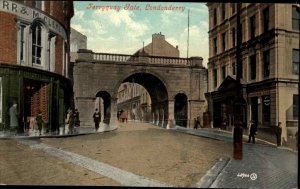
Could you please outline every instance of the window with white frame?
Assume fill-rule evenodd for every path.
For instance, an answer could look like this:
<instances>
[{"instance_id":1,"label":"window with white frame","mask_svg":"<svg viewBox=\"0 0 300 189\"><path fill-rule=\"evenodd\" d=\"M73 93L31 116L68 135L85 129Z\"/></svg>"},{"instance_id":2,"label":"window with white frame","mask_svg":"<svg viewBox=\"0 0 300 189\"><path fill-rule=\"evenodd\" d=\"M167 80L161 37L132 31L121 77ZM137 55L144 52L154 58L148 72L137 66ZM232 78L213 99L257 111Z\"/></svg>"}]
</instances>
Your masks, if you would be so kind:
<instances>
[{"instance_id":1,"label":"window with white frame","mask_svg":"<svg viewBox=\"0 0 300 189\"><path fill-rule=\"evenodd\" d=\"M35 64L41 65L42 53L43 48L42 45L42 27L40 23L38 22L36 22L34 26L32 28L32 59L32 63Z\"/></svg>"}]
</instances>

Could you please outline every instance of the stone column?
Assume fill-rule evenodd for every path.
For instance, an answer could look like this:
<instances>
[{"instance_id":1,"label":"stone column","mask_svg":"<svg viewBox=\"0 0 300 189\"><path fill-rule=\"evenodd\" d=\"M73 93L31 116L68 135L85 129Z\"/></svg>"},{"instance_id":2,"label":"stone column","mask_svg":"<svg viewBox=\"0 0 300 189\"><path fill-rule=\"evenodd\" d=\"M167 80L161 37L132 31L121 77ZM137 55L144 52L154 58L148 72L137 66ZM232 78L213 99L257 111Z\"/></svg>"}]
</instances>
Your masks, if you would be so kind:
<instances>
[{"instance_id":1,"label":"stone column","mask_svg":"<svg viewBox=\"0 0 300 189\"><path fill-rule=\"evenodd\" d=\"M117 98L111 98L111 106L110 117L110 121L109 126L112 130L112 128L116 128L117 126L118 121L117 118Z\"/></svg>"},{"instance_id":2,"label":"stone column","mask_svg":"<svg viewBox=\"0 0 300 189\"><path fill-rule=\"evenodd\" d=\"M94 123L93 118L94 109L95 99L97 98L90 97L86 97L82 98L78 97L76 98L77 104L77 108L80 114L80 125L83 127L94 127Z\"/></svg>"},{"instance_id":3,"label":"stone column","mask_svg":"<svg viewBox=\"0 0 300 189\"><path fill-rule=\"evenodd\" d=\"M167 129L175 127L174 112L174 100L169 100L168 105L168 112L169 114L167 127L166 127Z\"/></svg>"}]
</instances>

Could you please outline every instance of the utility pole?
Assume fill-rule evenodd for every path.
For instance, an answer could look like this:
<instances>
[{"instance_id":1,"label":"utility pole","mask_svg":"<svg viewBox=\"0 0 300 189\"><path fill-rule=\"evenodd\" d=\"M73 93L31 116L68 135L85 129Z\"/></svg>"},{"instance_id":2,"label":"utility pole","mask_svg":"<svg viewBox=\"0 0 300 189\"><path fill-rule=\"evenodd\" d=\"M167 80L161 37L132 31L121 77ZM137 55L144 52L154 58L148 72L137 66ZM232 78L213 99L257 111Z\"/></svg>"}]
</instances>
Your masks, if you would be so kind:
<instances>
[{"instance_id":1,"label":"utility pole","mask_svg":"<svg viewBox=\"0 0 300 189\"><path fill-rule=\"evenodd\" d=\"M242 41L241 34L242 30L240 20L241 7L241 3L237 3L236 24L237 37L236 54L236 66L237 70L236 77L236 84L237 82L236 89L236 96L234 100L234 125L233 140L233 144L234 150L233 155L234 159L239 160L241 160L243 156L243 149L242 151L243 143L243 130L242 126L243 99L241 91L242 90L241 83L240 83L242 63L241 58L241 48L240 48Z\"/></svg>"}]
</instances>

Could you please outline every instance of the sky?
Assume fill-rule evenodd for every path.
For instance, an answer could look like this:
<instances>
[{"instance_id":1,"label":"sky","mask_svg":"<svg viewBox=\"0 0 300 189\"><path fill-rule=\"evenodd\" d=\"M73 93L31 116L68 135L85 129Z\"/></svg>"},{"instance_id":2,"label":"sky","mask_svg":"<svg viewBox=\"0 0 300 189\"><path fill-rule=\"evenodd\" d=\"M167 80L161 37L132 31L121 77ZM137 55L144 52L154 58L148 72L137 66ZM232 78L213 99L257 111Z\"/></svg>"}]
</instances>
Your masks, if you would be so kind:
<instances>
[{"instance_id":1,"label":"sky","mask_svg":"<svg viewBox=\"0 0 300 189\"><path fill-rule=\"evenodd\" d=\"M102 53L129 54L133 54L138 50L145 46L152 42L152 34L159 33L163 34L168 42L176 48L177 44L180 52L180 57L183 58L195 56L199 56L203 58L203 65L207 68L208 54L208 9L205 3L165 2L135 2L97 1L74 1L74 15L71 21L71 27L83 34L87 36L87 48L93 52ZM174 10L155 10L155 9L168 7Z\"/></svg>"}]
</instances>

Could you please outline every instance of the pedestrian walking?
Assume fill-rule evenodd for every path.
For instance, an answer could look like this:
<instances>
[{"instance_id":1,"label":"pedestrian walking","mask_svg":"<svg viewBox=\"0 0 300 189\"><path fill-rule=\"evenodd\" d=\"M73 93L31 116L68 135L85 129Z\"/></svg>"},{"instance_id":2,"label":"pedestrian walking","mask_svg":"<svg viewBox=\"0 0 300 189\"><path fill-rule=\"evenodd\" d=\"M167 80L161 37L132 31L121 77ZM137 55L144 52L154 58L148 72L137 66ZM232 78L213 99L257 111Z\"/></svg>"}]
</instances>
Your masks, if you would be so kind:
<instances>
[{"instance_id":1,"label":"pedestrian walking","mask_svg":"<svg viewBox=\"0 0 300 189\"><path fill-rule=\"evenodd\" d=\"M197 129L197 120L198 119L194 118L194 129Z\"/></svg>"},{"instance_id":2,"label":"pedestrian walking","mask_svg":"<svg viewBox=\"0 0 300 189\"><path fill-rule=\"evenodd\" d=\"M95 125L95 130L98 131L100 122L101 120L101 113L99 112L97 108L96 108L94 113L93 116L94 121Z\"/></svg>"},{"instance_id":3,"label":"pedestrian walking","mask_svg":"<svg viewBox=\"0 0 300 189\"><path fill-rule=\"evenodd\" d=\"M74 134L74 124L75 126L74 121L74 113L71 107L68 111L67 118L68 130L68 134Z\"/></svg>"},{"instance_id":4,"label":"pedestrian walking","mask_svg":"<svg viewBox=\"0 0 300 189\"><path fill-rule=\"evenodd\" d=\"M42 113L39 109L39 111L36 117L36 124L38 128L39 135L43 134L42 133L42 127L44 122L43 121L42 117Z\"/></svg>"},{"instance_id":5,"label":"pedestrian walking","mask_svg":"<svg viewBox=\"0 0 300 189\"><path fill-rule=\"evenodd\" d=\"M277 146L281 146L281 139L282 129L281 122L278 122L278 126L275 131L276 136L277 140Z\"/></svg>"},{"instance_id":6,"label":"pedestrian walking","mask_svg":"<svg viewBox=\"0 0 300 189\"><path fill-rule=\"evenodd\" d=\"M127 122L128 117L127 116L127 112L126 111L122 111L120 117L121 121L123 122Z\"/></svg>"},{"instance_id":7,"label":"pedestrian walking","mask_svg":"<svg viewBox=\"0 0 300 189\"><path fill-rule=\"evenodd\" d=\"M74 118L74 124L76 128L80 126L80 121L78 108L77 110L76 108L73 114Z\"/></svg>"},{"instance_id":8,"label":"pedestrian walking","mask_svg":"<svg viewBox=\"0 0 300 189\"><path fill-rule=\"evenodd\" d=\"M254 145L255 143L255 137L257 130L257 126L254 120L252 120L250 121L249 132L249 136L248 143L252 142L251 141L251 138Z\"/></svg>"}]
</instances>

